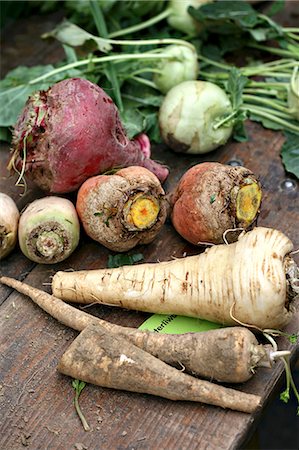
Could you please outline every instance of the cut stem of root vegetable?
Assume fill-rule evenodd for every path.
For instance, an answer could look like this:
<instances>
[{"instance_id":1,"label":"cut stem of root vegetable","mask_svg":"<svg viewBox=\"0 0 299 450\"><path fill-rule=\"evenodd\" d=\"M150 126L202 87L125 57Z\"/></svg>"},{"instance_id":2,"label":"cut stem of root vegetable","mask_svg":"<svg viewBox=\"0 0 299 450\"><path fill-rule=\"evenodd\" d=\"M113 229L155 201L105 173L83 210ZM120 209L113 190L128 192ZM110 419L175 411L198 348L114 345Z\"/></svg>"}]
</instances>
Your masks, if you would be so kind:
<instances>
[{"instance_id":1,"label":"cut stem of root vegetable","mask_svg":"<svg viewBox=\"0 0 299 450\"><path fill-rule=\"evenodd\" d=\"M65 325L81 332L90 324L98 324L108 330L126 338L135 345L163 361L178 368L183 366L186 372L201 377L222 382L239 383L247 381L253 374L256 367L271 367L274 359L268 346L260 345L252 332L244 327L234 327L217 329L199 333L171 334L157 334L156 332L144 331L133 328L125 327L110 323L86 313L45 292L14 279L6 277L1 277L0 282L15 289L21 293L28 296L45 311Z\"/></svg>"},{"instance_id":2,"label":"cut stem of root vegetable","mask_svg":"<svg viewBox=\"0 0 299 450\"><path fill-rule=\"evenodd\" d=\"M87 234L93 239L113 251L127 251L139 244L147 244L152 242L164 224L167 216L165 193L157 177L152 172L142 167L132 166L120 170L112 175L101 175L90 178L83 183L78 192L76 207L79 217Z\"/></svg>"},{"instance_id":3,"label":"cut stem of root vegetable","mask_svg":"<svg viewBox=\"0 0 299 450\"><path fill-rule=\"evenodd\" d=\"M6 257L14 249L17 242L18 231L19 215L19 211L14 201L11 197L4 193L0 192L0 260Z\"/></svg>"},{"instance_id":4,"label":"cut stem of root vegetable","mask_svg":"<svg viewBox=\"0 0 299 450\"><path fill-rule=\"evenodd\" d=\"M248 169L240 166L234 167L214 162L205 162L194 166L184 173L170 196L171 214L172 223L177 232L185 239L193 244L198 245L202 243L212 243L216 244L223 243L223 235L228 230L232 230L227 236L229 242L236 240L242 229L247 230L258 217L262 196L261 186L256 176Z\"/></svg>"},{"instance_id":5,"label":"cut stem of root vegetable","mask_svg":"<svg viewBox=\"0 0 299 450\"><path fill-rule=\"evenodd\" d=\"M292 318L295 311L295 298L298 293L298 267L289 255L293 248L292 242L279 230L261 227L257 227L239 237L238 242L210 247L202 254L165 262L142 264L111 269L89 270L74 272L57 272L52 279L52 289L54 295L65 300L80 303L95 303L113 305L129 309L165 314L175 314L196 317L227 325L244 324L262 329L269 328L279 329L287 324Z\"/></svg>"},{"instance_id":6,"label":"cut stem of root vegetable","mask_svg":"<svg viewBox=\"0 0 299 450\"><path fill-rule=\"evenodd\" d=\"M79 243L80 229L79 220L75 208L71 202L65 198L49 196L41 198L28 205L26 209L22 212L19 223L19 244L22 251L26 257L35 262L45 264L51 264L63 261L73 252Z\"/></svg>"},{"instance_id":7,"label":"cut stem of root vegetable","mask_svg":"<svg viewBox=\"0 0 299 450\"><path fill-rule=\"evenodd\" d=\"M61 373L83 381L104 387L142 393L150 394L173 400L194 401L250 413L255 411L260 405L261 397L245 393L194 378L173 368L126 340L98 325L89 326L76 338L60 360L58 369Z\"/></svg>"}]
</instances>

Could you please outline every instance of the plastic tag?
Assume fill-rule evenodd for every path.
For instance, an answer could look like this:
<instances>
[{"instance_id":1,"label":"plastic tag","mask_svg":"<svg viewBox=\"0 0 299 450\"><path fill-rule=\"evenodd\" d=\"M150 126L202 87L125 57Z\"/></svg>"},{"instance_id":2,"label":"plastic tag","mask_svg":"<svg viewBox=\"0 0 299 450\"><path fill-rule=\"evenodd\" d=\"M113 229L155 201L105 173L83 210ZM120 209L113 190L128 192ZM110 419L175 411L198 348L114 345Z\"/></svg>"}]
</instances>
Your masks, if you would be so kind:
<instances>
[{"instance_id":1,"label":"plastic tag","mask_svg":"<svg viewBox=\"0 0 299 450\"><path fill-rule=\"evenodd\" d=\"M201 319L182 316L176 315L163 315L155 314L150 317L143 323L139 327L140 330L144 330L153 331L160 333L171 334L178 334L190 332L198 332L205 331L213 329L221 328L221 325L216 323Z\"/></svg>"}]
</instances>

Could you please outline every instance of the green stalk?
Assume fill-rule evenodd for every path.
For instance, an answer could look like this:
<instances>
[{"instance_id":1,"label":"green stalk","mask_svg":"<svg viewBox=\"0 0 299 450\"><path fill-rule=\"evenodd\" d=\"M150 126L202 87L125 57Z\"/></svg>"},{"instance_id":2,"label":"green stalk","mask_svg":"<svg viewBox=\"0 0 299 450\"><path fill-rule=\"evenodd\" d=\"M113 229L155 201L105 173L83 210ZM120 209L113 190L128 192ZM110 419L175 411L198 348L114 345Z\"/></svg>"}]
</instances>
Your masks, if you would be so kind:
<instances>
[{"instance_id":1,"label":"green stalk","mask_svg":"<svg viewBox=\"0 0 299 450\"><path fill-rule=\"evenodd\" d=\"M277 110L286 113L287 115L291 114L289 112L289 108L286 106L281 105L278 101L273 101L273 100L262 97L257 96L255 95L243 94L242 96L243 100L251 102L258 103L265 105Z\"/></svg>"},{"instance_id":2,"label":"green stalk","mask_svg":"<svg viewBox=\"0 0 299 450\"><path fill-rule=\"evenodd\" d=\"M169 44L181 45L194 49L194 46L188 42L184 40L175 38L163 38L159 39L149 39L127 40L123 40L105 39L108 43L118 45L139 45L137 46L144 45L171 45Z\"/></svg>"},{"instance_id":3,"label":"green stalk","mask_svg":"<svg viewBox=\"0 0 299 450\"><path fill-rule=\"evenodd\" d=\"M258 88L251 87L253 88L244 88L243 91L244 94L265 95L276 97L277 97L278 93L277 89L268 89L270 90L260 88L256 87Z\"/></svg>"},{"instance_id":4,"label":"green stalk","mask_svg":"<svg viewBox=\"0 0 299 450\"><path fill-rule=\"evenodd\" d=\"M126 60L148 59L169 59L174 58L168 54L159 53L161 54L154 53L136 54L128 54L112 55L101 57L94 57L78 61L64 65L34 79L29 81L28 84L31 85L39 82L51 77L52 76L70 69L81 67L87 65L91 63L98 64L96 63L117 62L121 62Z\"/></svg>"},{"instance_id":5,"label":"green stalk","mask_svg":"<svg viewBox=\"0 0 299 450\"><path fill-rule=\"evenodd\" d=\"M273 54L278 55L284 56L292 58L295 56L293 52L286 50L273 47L267 46L262 45L253 43L249 43L248 45L249 47L261 50L264 50L268 52Z\"/></svg>"},{"instance_id":6,"label":"green stalk","mask_svg":"<svg viewBox=\"0 0 299 450\"><path fill-rule=\"evenodd\" d=\"M97 2L90 0L90 6L93 16L99 35L105 38L109 37L108 36L108 32L103 14L102 13L100 6ZM119 110L122 111L123 109L123 104L121 96L120 87L117 77L116 73L115 68L109 61L107 67L108 77L112 85L114 91L116 104Z\"/></svg>"},{"instance_id":7,"label":"green stalk","mask_svg":"<svg viewBox=\"0 0 299 450\"><path fill-rule=\"evenodd\" d=\"M163 11L159 14L141 23L139 23L130 27L113 32L109 34L109 37L112 38L125 35L127 34L134 33L141 30L145 28L147 28L165 19L169 16L171 12L171 8L167 8L167 9Z\"/></svg>"},{"instance_id":8,"label":"green stalk","mask_svg":"<svg viewBox=\"0 0 299 450\"><path fill-rule=\"evenodd\" d=\"M157 90L159 90L159 89L154 82L151 81L141 77L137 77L137 76L132 75L126 78L128 79L128 78L145 85Z\"/></svg>"},{"instance_id":9,"label":"green stalk","mask_svg":"<svg viewBox=\"0 0 299 450\"><path fill-rule=\"evenodd\" d=\"M293 124L284 120L281 118L271 114L271 110L269 112L262 108L260 108L254 105L247 104L243 104L240 108L240 110L247 111L257 115L258 116L268 119L282 126L283 129L287 129L294 132L299 133L299 126Z\"/></svg>"}]
</instances>

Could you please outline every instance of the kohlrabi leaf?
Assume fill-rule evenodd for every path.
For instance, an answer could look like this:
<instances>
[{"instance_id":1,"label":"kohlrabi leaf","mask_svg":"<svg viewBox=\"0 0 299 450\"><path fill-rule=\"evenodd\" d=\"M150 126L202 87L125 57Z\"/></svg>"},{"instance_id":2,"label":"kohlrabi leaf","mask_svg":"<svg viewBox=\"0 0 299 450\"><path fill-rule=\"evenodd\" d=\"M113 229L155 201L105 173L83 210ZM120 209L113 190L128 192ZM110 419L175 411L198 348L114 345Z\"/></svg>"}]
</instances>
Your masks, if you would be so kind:
<instances>
[{"instance_id":1,"label":"kohlrabi leaf","mask_svg":"<svg viewBox=\"0 0 299 450\"><path fill-rule=\"evenodd\" d=\"M299 180L299 135L293 133L285 132L284 134L286 138L281 150L281 154L282 160L286 170L295 175Z\"/></svg>"},{"instance_id":2,"label":"kohlrabi leaf","mask_svg":"<svg viewBox=\"0 0 299 450\"><path fill-rule=\"evenodd\" d=\"M11 133L9 129L10 128L4 127L0 127L0 141L7 142L9 143L11 140Z\"/></svg>"},{"instance_id":3,"label":"kohlrabi leaf","mask_svg":"<svg viewBox=\"0 0 299 450\"><path fill-rule=\"evenodd\" d=\"M247 28L252 28L260 22L258 15L251 5L244 1L229 1L223 1L212 3L203 4L200 8L196 9L194 7L190 7L188 10L191 15L196 19L201 20L199 21L214 20L220 21L218 20L230 21L238 24L239 26Z\"/></svg>"},{"instance_id":4,"label":"kohlrabi leaf","mask_svg":"<svg viewBox=\"0 0 299 450\"><path fill-rule=\"evenodd\" d=\"M246 76L242 75L241 71L234 67L230 70L228 80L225 85L226 90L230 97L233 109L238 109L242 105L243 101L242 96L244 87L245 87L249 80Z\"/></svg>"},{"instance_id":5,"label":"kohlrabi leaf","mask_svg":"<svg viewBox=\"0 0 299 450\"><path fill-rule=\"evenodd\" d=\"M42 35L43 38L51 37L55 38L62 43L68 45L75 47L79 47L90 44L90 42L94 43L98 49L102 52L106 53L112 49L112 45L108 43L106 39L96 36L84 30L78 26L66 20L65 20L51 31Z\"/></svg>"}]
</instances>

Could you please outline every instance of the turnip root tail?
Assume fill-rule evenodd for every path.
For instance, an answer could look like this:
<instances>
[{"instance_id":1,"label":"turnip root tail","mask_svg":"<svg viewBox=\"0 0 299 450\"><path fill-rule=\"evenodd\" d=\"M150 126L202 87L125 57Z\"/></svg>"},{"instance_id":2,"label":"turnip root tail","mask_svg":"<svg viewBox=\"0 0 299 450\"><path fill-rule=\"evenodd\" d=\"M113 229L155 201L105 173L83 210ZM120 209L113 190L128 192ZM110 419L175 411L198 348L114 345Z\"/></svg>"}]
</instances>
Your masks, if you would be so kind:
<instances>
[{"instance_id":1,"label":"turnip root tail","mask_svg":"<svg viewBox=\"0 0 299 450\"><path fill-rule=\"evenodd\" d=\"M84 330L75 340L61 358L58 369L61 373L86 382L105 387L155 395L169 399L200 402L249 413L254 412L260 405L261 397L244 393L208 382L194 378L171 367L138 347L97 325L91 325Z\"/></svg>"},{"instance_id":2,"label":"turnip root tail","mask_svg":"<svg viewBox=\"0 0 299 450\"><path fill-rule=\"evenodd\" d=\"M224 328L198 333L175 334L171 335L139 330L134 328L124 327L107 322L82 311L45 292L14 279L7 277L0 277L0 282L15 289L19 292L29 297L46 312L63 324L76 330L81 331L91 324L99 324L104 328L128 339L135 345L171 365L184 368L187 373L213 380L223 382L238 383L246 381L253 375L256 366L271 367L271 362L268 347L259 345L253 333L246 328L238 327Z\"/></svg>"},{"instance_id":3,"label":"turnip root tail","mask_svg":"<svg viewBox=\"0 0 299 450\"><path fill-rule=\"evenodd\" d=\"M227 325L236 325L238 321L261 329L268 328L278 329L285 326L291 319L295 311L293 288L288 275L289 267L293 268L293 273L297 273L296 263L288 256L293 247L292 242L280 231L268 228L258 227L241 236L236 243L211 247L201 254L167 262L124 266L119 268L72 272L57 272L52 281L53 295L68 301L83 303L97 302L131 309L156 313L175 314L201 318Z\"/></svg>"}]
</instances>

